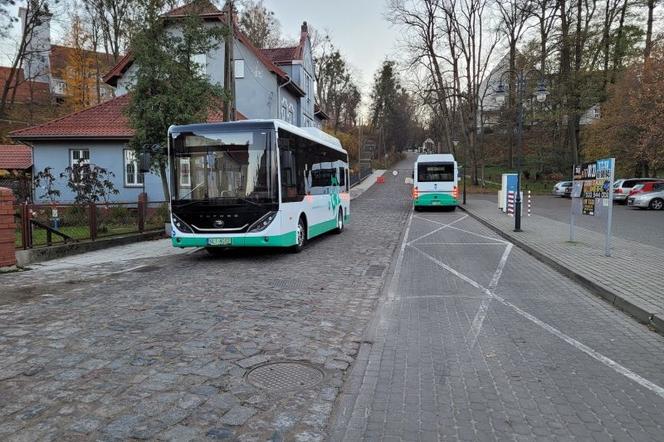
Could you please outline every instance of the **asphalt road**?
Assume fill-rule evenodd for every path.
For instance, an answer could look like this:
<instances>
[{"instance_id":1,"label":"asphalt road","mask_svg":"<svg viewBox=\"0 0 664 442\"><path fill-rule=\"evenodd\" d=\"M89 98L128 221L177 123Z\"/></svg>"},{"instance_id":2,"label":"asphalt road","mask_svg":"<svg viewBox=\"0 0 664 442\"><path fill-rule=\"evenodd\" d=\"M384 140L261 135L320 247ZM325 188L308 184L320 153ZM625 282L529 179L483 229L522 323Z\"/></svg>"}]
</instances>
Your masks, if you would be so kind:
<instances>
[{"instance_id":1,"label":"asphalt road","mask_svg":"<svg viewBox=\"0 0 664 442\"><path fill-rule=\"evenodd\" d=\"M635 209L619 204L614 204L612 235L625 239L646 244L664 249L664 211L643 210ZM533 199L533 213L561 222L569 222L570 204L570 199L546 195L535 195ZM602 233L605 232L606 222L589 216L577 216L575 221L577 226ZM497 195L473 194L467 198L484 199L497 202Z\"/></svg>"}]
</instances>

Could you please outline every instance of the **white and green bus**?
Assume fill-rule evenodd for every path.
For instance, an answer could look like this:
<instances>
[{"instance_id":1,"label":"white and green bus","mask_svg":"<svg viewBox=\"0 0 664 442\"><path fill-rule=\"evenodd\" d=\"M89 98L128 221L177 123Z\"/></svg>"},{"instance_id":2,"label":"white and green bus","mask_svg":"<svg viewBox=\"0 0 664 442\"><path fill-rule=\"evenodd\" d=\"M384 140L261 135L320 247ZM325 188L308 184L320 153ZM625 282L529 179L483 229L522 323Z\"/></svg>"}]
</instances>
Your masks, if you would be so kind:
<instances>
[{"instance_id":1,"label":"white and green bus","mask_svg":"<svg viewBox=\"0 0 664 442\"><path fill-rule=\"evenodd\" d=\"M168 149L171 197L172 244L176 247L202 247L213 254L226 248L243 247L280 247L300 251L307 240L330 231L341 233L350 216L348 156L338 140L315 128L299 128L280 120L247 120L236 122L171 126L168 135Z\"/></svg>"},{"instance_id":2,"label":"white and green bus","mask_svg":"<svg viewBox=\"0 0 664 442\"><path fill-rule=\"evenodd\" d=\"M414 166L413 179L413 202L415 211L425 207L448 207L453 210L458 204L459 193L458 186L458 167L453 155L449 154L424 154L418 156Z\"/></svg>"}]
</instances>

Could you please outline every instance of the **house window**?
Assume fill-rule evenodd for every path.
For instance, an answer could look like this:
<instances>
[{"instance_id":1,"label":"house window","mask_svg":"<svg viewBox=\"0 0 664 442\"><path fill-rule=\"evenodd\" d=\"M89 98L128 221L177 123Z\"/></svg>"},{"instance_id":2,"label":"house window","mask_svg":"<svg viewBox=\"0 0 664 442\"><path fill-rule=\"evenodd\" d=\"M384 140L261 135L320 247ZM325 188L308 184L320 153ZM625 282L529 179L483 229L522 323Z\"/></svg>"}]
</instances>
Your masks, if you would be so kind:
<instances>
[{"instance_id":1,"label":"house window","mask_svg":"<svg viewBox=\"0 0 664 442\"><path fill-rule=\"evenodd\" d=\"M82 173L85 172L81 168L81 166L88 165L90 164L90 154L88 149L73 149L69 151L70 153L69 163L71 169L70 180L76 183L80 182L83 177Z\"/></svg>"},{"instance_id":2,"label":"house window","mask_svg":"<svg viewBox=\"0 0 664 442\"><path fill-rule=\"evenodd\" d=\"M287 120L287 112L288 104L285 98L284 100L283 98L281 106L281 111L280 118L285 121Z\"/></svg>"},{"instance_id":3,"label":"house window","mask_svg":"<svg viewBox=\"0 0 664 442\"><path fill-rule=\"evenodd\" d=\"M90 154L88 149L71 149L70 152L70 168L75 166L80 165L90 164Z\"/></svg>"},{"instance_id":4,"label":"house window","mask_svg":"<svg viewBox=\"0 0 664 442\"><path fill-rule=\"evenodd\" d=\"M191 56L191 61L198 73L203 76L207 76L207 63L206 54L195 54Z\"/></svg>"},{"instance_id":5,"label":"house window","mask_svg":"<svg viewBox=\"0 0 664 442\"><path fill-rule=\"evenodd\" d=\"M294 108L292 104L288 106L288 119L287 121L292 124L295 124L294 117Z\"/></svg>"},{"instance_id":6,"label":"house window","mask_svg":"<svg viewBox=\"0 0 664 442\"><path fill-rule=\"evenodd\" d=\"M308 74L305 74L305 89L307 98L307 102L310 102L311 100L311 79Z\"/></svg>"},{"instance_id":7,"label":"house window","mask_svg":"<svg viewBox=\"0 0 664 442\"><path fill-rule=\"evenodd\" d=\"M234 64L235 78L244 78L245 76L245 61L242 59L236 59L235 61L234 59Z\"/></svg>"},{"instance_id":8,"label":"house window","mask_svg":"<svg viewBox=\"0 0 664 442\"><path fill-rule=\"evenodd\" d=\"M598 107L594 107L592 110L592 116L594 119L598 119L601 117L600 108Z\"/></svg>"},{"instance_id":9,"label":"house window","mask_svg":"<svg viewBox=\"0 0 664 442\"><path fill-rule=\"evenodd\" d=\"M142 187L144 182L144 178L143 174L139 172L138 164L136 156L134 150L124 149L124 165L125 187Z\"/></svg>"}]
</instances>

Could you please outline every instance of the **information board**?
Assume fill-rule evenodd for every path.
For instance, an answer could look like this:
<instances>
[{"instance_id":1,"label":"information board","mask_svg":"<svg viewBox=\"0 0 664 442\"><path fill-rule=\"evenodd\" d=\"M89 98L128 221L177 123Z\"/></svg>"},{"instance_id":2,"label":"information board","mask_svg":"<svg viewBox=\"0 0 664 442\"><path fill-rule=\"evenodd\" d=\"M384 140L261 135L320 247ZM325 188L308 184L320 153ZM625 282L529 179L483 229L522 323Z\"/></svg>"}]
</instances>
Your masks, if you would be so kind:
<instances>
[{"instance_id":1,"label":"information board","mask_svg":"<svg viewBox=\"0 0 664 442\"><path fill-rule=\"evenodd\" d=\"M573 166L572 202L570 212L570 241L574 241L574 215L591 216L607 220L605 251L606 256L610 256L610 243L613 189L612 184L614 180L615 159L608 158Z\"/></svg>"}]
</instances>

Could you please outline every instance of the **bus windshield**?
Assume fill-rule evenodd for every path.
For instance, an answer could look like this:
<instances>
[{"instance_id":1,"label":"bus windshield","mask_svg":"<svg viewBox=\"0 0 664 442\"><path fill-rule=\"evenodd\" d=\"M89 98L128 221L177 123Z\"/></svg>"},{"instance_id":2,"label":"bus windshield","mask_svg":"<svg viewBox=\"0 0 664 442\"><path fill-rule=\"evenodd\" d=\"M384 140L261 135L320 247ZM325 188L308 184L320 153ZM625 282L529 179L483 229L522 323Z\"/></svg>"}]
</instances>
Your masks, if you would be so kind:
<instances>
[{"instance_id":1,"label":"bus windshield","mask_svg":"<svg viewBox=\"0 0 664 442\"><path fill-rule=\"evenodd\" d=\"M174 200L202 201L206 200L221 204L264 203L277 202L276 169L274 165L275 157L272 153L271 144L271 131L258 130L245 132L191 133L175 134L172 143L172 155L174 175Z\"/></svg>"},{"instance_id":2,"label":"bus windshield","mask_svg":"<svg viewBox=\"0 0 664 442\"><path fill-rule=\"evenodd\" d=\"M454 181L454 163L419 163L417 172L418 174L418 182L450 182Z\"/></svg>"}]
</instances>

